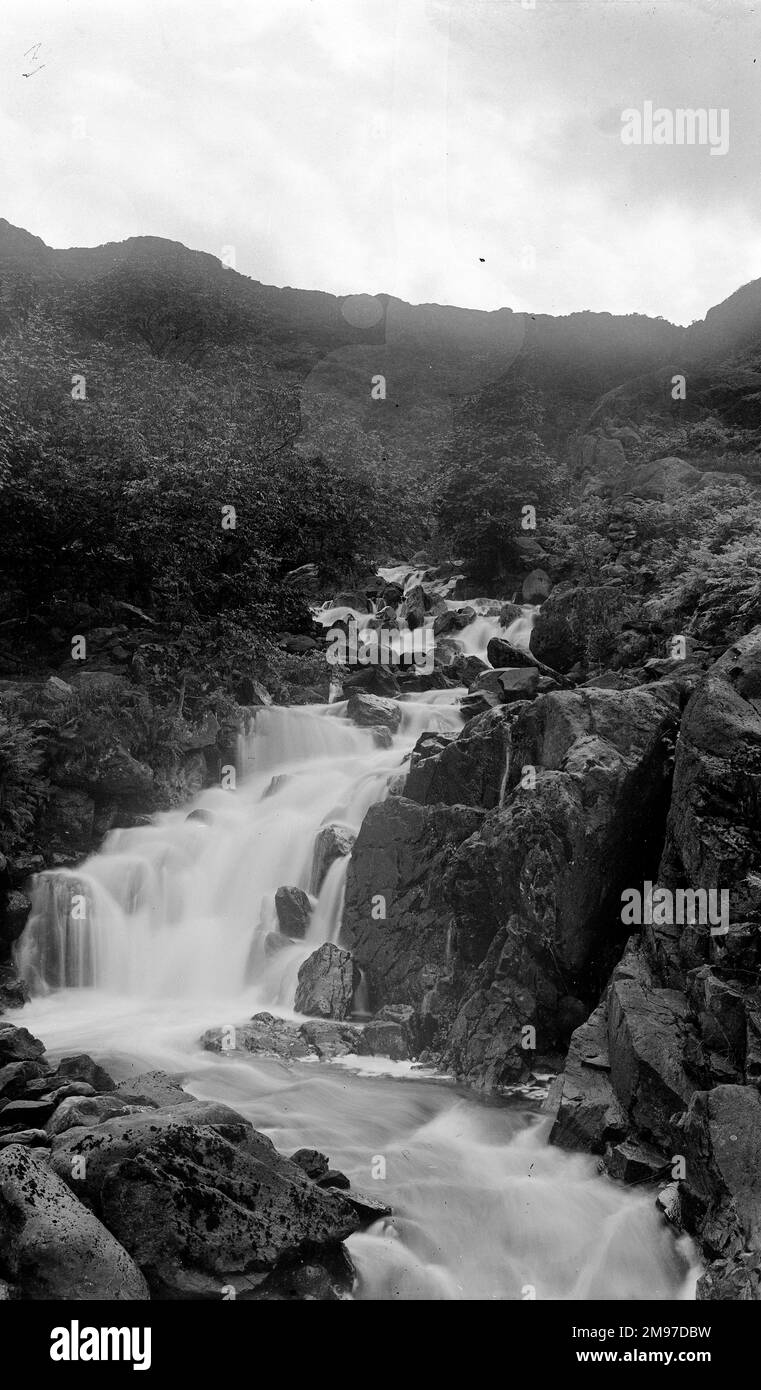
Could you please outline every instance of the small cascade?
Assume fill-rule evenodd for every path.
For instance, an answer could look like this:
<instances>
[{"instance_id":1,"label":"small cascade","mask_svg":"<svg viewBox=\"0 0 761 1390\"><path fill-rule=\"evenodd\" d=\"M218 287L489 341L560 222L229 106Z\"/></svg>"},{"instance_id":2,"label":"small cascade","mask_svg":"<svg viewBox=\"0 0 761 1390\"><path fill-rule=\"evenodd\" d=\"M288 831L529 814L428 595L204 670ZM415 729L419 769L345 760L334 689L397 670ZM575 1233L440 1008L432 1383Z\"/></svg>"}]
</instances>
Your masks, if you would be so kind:
<instances>
[{"instance_id":1,"label":"small cascade","mask_svg":"<svg viewBox=\"0 0 761 1390\"><path fill-rule=\"evenodd\" d=\"M113 832L102 849L75 871L51 870L37 877L32 914L17 951L19 969L35 991L94 986L128 996L197 997L212 993L229 998L251 986L263 1005L292 1006L300 963L324 941L336 941L340 930L348 857L333 861L323 879L304 941L278 941L273 897L281 885L310 890L316 838L326 825L338 825L357 834L370 804L383 799L407 752L426 727L459 730L463 721L453 702L457 692L435 692L402 702L402 725L390 748L378 750L371 731L357 727L346 718L346 702L297 708L268 707L257 712L243 761L248 771L236 791L206 790L192 809L163 813L150 825Z\"/></svg>"}]
</instances>

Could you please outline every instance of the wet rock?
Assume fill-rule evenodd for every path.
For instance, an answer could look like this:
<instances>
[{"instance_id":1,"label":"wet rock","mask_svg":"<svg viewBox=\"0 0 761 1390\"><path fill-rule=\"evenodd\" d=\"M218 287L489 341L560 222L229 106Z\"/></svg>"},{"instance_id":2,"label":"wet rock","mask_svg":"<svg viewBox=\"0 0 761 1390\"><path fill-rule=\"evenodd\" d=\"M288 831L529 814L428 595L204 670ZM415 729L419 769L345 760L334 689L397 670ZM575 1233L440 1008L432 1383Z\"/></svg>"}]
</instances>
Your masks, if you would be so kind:
<instances>
[{"instance_id":1,"label":"wet rock","mask_svg":"<svg viewBox=\"0 0 761 1390\"><path fill-rule=\"evenodd\" d=\"M610 1077L610 1062L608 1050L607 1011L603 1002L572 1035L564 1071L553 1085L544 1108L555 1114L549 1142L564 1148L601 1154L608 1142L616 1142L625 1136L628 1126L628 1119L617 1099Z\"/></svg>"},{"instance_id":2,"label":"wet rock","mask_svg":"<svg viewBox=\"0 0 761 1390\"><path fill-rule=\"evenodd\" d=\"M116 1086L114 1092L122 1102L126 1104L166 1108L187 1103L189 1094L172 1078L162 1071L152 1071L125 1079Z\"/></svg>"},{"instance_id":3,"label":"wet rock","mask_svg":"<svg viewBox=\"0 0 761 1390\"><path fill-rule=\"evenodd\" d=\"M292 938L303 938L308 929L314 904L308 894L298 887L280 887L275 894L275 909L280 929L283 934Z\"/></svg>"},{"instance_id":4,"label":"wet rock","mask_svg":"<svg viewBox=\"0 0 761 1390\"><path fill-rule=\"evenodd\" d=\"M514 703L515 701L532 699L537 694L539 677L537 669L532 666L520 666L483 672L475 680L469 690L469 696L481 696L489 705ZM468 703L468 712L472 708Z\"/></svg>"},{"instance_id":5,"label":"wet rock","mask_svg":"<svg viewBox=\"0 0 761 1390\"><path fill-rule=\"evenodd\" d=\"M361 693L382 698L391 699L399 695L400 687L397 675L386 667L378 664L372 664L351 670L349 675L342 677L342 687L344 696L348 699L352 694ZM372 721L357 721L363 723Z\"/></svg>"},{"instance_id":6,"label":"wet rock","mask_svg":"<svg viewBox=\"0 0 761 1390\"><path fill-rule=\"evenodd\" d=\"M297 1012L328 1019L344 1020L351 1013L354 994L359 982L359 973L350 952L328 942L319 947L299 968L295 1004Z\"/></svg>"},{"instance_id":7,"label":"wet rock","mask_svg":"<svg viewBox=\"0 0 761 1390\"><path fill-rule=\"evenodd\" d=\"M119 1100L114 1096L100 1095L88 1098L74 1096L62 1099L46 1126L46 1133L52 1137L78 1126L90 1127L112 1118L131 1113L135 1108Z\"/></svg>"},{"instance_id":8,"label":"wet rock","mask_svg":"<svg viewBox=\"0 0 761 1390\"><path fill-rule=\"evenodd\" d=\"M437 977L451 974L446 945L453 927L451 909L442 896L442 875L454 849L479 827L485 812L465 806L422 806L401 796L369 807L354 847L348 869L341 940L352 949L357 963L365 971L371 1004L374 1009L389 1001L420 1005Z\"/></svg>"},{"instance_id":9,"label":"wet rock","mask_svg":"<svg viewBox=\"0 0 761 1390\"><path fill-rule=\"evenodd\" d=\"M325 1019L310 1019L299 1028L300 1036L309 1049L315 1052L321 1060L328 1060L339 1056L356 1055L367 1055L368 1049L362 1029L349 1023L343 1023Z\"/></svg>"},{"instance_id":10,"label":"wet rock","mask_svg":"<svg viewBox=\"0 0 761 1390\"><path fill-rule=\"evenodd\" d=\"M407 1060L410 1056L410 1050L408 1034L401 1022L392 1019L376 1017L368 1022L365 1028L365 1044L372 1055L388 1058L392 1060Z\"/></svg>"},{"instance_id":11,"label":"wet rock","mask_svg":"<svg viewBox=\"0 0 761 1390\"><path fill-rule=\"evenodd\" d=\"M627 1140L608 1147L605 1156L605 1168L609 1176L629 1184L636 1184L656 1180L669 1165L667 1157L655 1147L637 1141Z\"/></svg>"},{"instance_id":12,"label":"wet rock","mask_svg":"<svg viewBox=\"0 0 761 1390\"><path fill-rule=\"evenodd\" d=\"M290 1160L304 1171L310 1179L316 1181L328 1173L330 1165L328 1157L317 1150L302 1148L291 1155Z\"/></svg>"},{"instance_id":13,"label":"wet rock","mask_svg":"<svg viewBox=\"0 0 761 1390\"><path fill-rule=\"evenodd\" d=\"M22 1096L26 1091L30 1082L45 1075L47 1071L46 1064L33 1060L10 1062L0 1067L0 1100Z\"/></svg>"},{"instance_id":14,"label":"wet rock","mask_svg":"<svg viewBox=\"0 0 761 1390\"><path fill-rule=\"evenodd\" d=\"M401 709L397 703L362 691L352 691L349 697L347 708L348 718L361 727L383 726L389 728L392 733L397 731L401 723Z\"/></svg>"},{"instance_id":15,"label":"wet rock","mask_svg":"<svg viewBox=\"0 0 761 1390\"><path fill-rule=\"evenodd\" d=\"M25 1028L8 1025L0 1025L0 1064L22 1061L35 1061L40 1058L45 1051L45 1045Z\"/></svg>"},{"instance_id":16,"label":"wet rock","mask_svg":"<svg viewBox=\"0 0 761 1390\"><path fill-rule=\"evenodd\" d=\"M146 1300L149 1288L135 1263L114 1237L73 1194L63 1181L29 1147L13 1144L0 1151L0 1223L4 1232L1 1260L3 1275L18 1284L27 1298L74 1300Z\"/></svg>"},{"instance_id":17,"label":"wet rock","mask_svg":"<svg viewBox=\"0 0 761 1390\"><path fill-rule=\"evenodd\" d=\"M428 597L422 585L418 584L407 590L402 605L401 616L411 630L422 626L424 622L428 604Z\"/></svg>"},{"instance_id":18,"label":"wet rock","mask_svg":"<svg viewBox=\"0 0 761 1390\"><path fill-rule=\"evenodd\" d=\"M667 1133L669 1119L675 1113L685 1109L696 1088L685 1067L685 1056L691 1032L687 1000L679 991L658 987L641 953L629 952L613 974L608 997L608 1036L612 1082L619 1102L640 1131L657 1139Z\"/></svg>"},{"instance_id":19,"label":"wet rock","mask_svg":"<svg viewBox=\"0 0 761 1390\"><path fill-rule=\"evenodd\" d=\"M71 1174L74 1156L87 1158L83 1186L96 1212L144 1271L153 1294L182 1296L183 1278L190 1272L207 1278L210 1292L239 1275L272 1270L281 1262L335 1248L359 1227L358 1217L338 1192L322 1190L295 1164L279 1155L270 1141L227 1107L192 1104L167 1111L113 1119L91 1131L77 1130L55 1139L52 1160L55 1170Z\"/></svg>"},{"instance_id":20,"label":"wet rock","mask_svg":"<svg viewBox=\"0 0 761 1390\"><path fill-rule=\"evenodd\" d=\"M312 878L309 885L309 891L316 897L324 883L328 870L335 859L342 859L346 855L351 855L353 842L357 836L346 826L324 826L314 841L314 849L312 861Z\"/></svg>"},{"instance_id":21,"label":"wet rock","mask_svg":"<svg viewBox=\"0 0 761 1390\"><path fill-rule=\"evenodd\" d=\"M68 1078L89 1083L96 1092L110 1092L115 1089L116 1083L107 1071L101 1067L87 1054L77 1054L63 1057L57 1064L56 1073L57 1078Z\"/></svg>"},{"instance_id":22,"label":"wet rock","mask_svg":"<svg viewBox=\"0 0 761 1390\"><path fill-rule=\"evenodd\" d=\"M309 1056L310 1046L302 1036L298 1025L263 1012L253 1016L248 1023L209 1029L201 1037L201 1045L206 1050L224 1053L242 1051L276 1056L285 1060L293 1060ZM187 1095L183 1092L183 1099L187 1101Z\"/></svg>"},{"instance_id":23,"label":"wet rock","mask_svg":"<svg viewBox=\"0 0 761 1390\"><path fill-rule=\"evenodd\" d=\"M498 1038L504 1036L506 1079L518 1067L520 1027L535 1026L539 1051L551 1051L561 1044L559 1004L568 993L567 980L582 979L594 961L613 960L622 946L621 887L643 880L643 861L655 851L664 817L669 768L668 734L678 719L678 697L672 689L658 688L628 692L555 692L519 708L511 733L511 755L505 804L487 815L480 830L453 852L445 866L441 890L454 917L453 945L463 996L461 1025L453 1024L453 1063L476 1082L482 1057L489 1075L496 1075ZM494 1026L490 1039L478 1021L478 1007L487 1010Z\"/></svg>"},{"instance_id":24,"label":"wet rock","mask_svg":"<svg viewBox=\"0 0 761 1390\"><path fill-rule=\"evenodd\" d=\"M499 707L470 721L459 735L423 734L413 749L404 794L411 800L427 805L441 803L449 805L459 804L490 809L498 805L506 771L513 711Z\"/></svg>"},{"instance_id":25,"label":"wet rock","mask_svg":"<svg viewBox=\"0 0 761 1390\"><path fill-rule=\"evenodd\" d=\"M686 1172L682 1185L682 1203L688 1228L698 1231L707 1252L711 1258L734 1257L745 1251L761 1252L761 1176L757 1158L761 1150L761 1096L754 1086L720 1085L711 1090L696 1092L686 1112L675 1122L674 1141L676 1149L684 1156Z\"/></svg>"}]
</instances>

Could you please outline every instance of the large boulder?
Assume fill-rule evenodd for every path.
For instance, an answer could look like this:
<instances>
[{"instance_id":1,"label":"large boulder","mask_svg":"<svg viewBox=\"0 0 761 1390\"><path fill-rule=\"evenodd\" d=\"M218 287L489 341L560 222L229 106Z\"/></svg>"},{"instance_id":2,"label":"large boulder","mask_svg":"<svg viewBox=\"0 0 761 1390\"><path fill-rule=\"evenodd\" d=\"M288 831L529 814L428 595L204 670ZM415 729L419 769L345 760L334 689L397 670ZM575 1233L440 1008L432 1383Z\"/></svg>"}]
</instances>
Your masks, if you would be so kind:
<instances>
[{"instance_id":1,"label":"large boulder","mask_svg":"<svg viewBox=\"0 0 761 1390\"><path fill-rule=\"evenodd\" d=\"M279 1264L321 1250L333 1250L360 1225L353 1208L337 1193L316 1187L299 1167L279 1155L268 1139L226 1106L189 1102L183 1106L112 1119L92 1129L77 1128L53 1139L52 1163L54 1170L87 1202L142 1269L155 1296L219 1296L221 1286L275 1269Z\"/></svg>"},{"instance_id":2,"label":"large boulder","mask_svg":"<svg viewBox=\"0 0 761 1390\"><path fill-rule=\"evenodd\" d=\"M465 806L421 805L401 796L371 806L362 824L348 867L341 941L350 948L358 965L364 970L372 1008L393 1002L422 1005L437 981L452 977L447 947L453 927L452 914L441 893L443 871L455 848L478 828L485 812Z\"/></svg>"},{"instance_id":3,"label":"large boulder","mask_svg":"<svg viewBox=\"0 0 761 1390\"><path fill-rule=\"evenodd\" d=\"M0 1065L16 1062L35 1061L45 1053L45 1045L25 1028L8 1025L1 1025L0 1030Z\"/></svg>"},{"instance_id":4,"label":"large boulder","mask_svg":"<svg viewBox=\"0 0 761 1390\"><path fill-rule=\"evenodd\" d=\"M310 1045L302 1036L298 1027L292 1023L264 1012L253 1016L248 1022L230 1027L217 1027L209 1029L202 1035L201 1044L205 1050L226 1054L237 1051L276 1056L284 1060L290 1061L310 1056Z\"/></svg>"},{"instance_id":5,"label":"large boulder","mask_svg":"<svg viewBox=\"0 0 761 1390\"><path fill-rule=\"evenodd\" d=\"M350 1016L355 991L359 983L359 973L350 952L328 942L312 953L299 969L295 1001L295 1007L298 1012L322 1018L342 1020Z\"/></svg>"},{"instance_id":6,"label":"large boulder","mask_svg":"<svg viewBox=\"0 0 761 1390\"><path fill-rule=\"evenodd\" d=\"M145 1279L124 1247L31 1148L15 1143L0 1149L0 1227L3 1233L0 1248L0 1275L18 1285L24 1298L67 1301L96 1300L133 1301L150 1297Z\"/></svg>"},{"instance_id":7,"label":"large boulder","mask_svg":"<svg viewBox=\"0 0 761 1390\"><path fill-rule=\"evenodd\" d=\"M457 737L450 734L423 734L413 749L404 794L409 799L424 805L442 804L453 805L459 804L491 809L499 804L501 790L506 777L511 725L515 716L515 707L499 706L471 720Z\"/></svg>"},{"instance_id":8,"label":"large boulder","mask_svg":"<svg viewBox=\"0 0 761 1390\"><path fill-rule=\"evenodd\" d=\"M613 963L625 940L620 918L622 888L642 880L655 855L665 814L670 767L670 742L678 717L678 694L666 686L634 691L555 692L519 709L511 734L512 748L505 803L488 815L479 831L454 851L445 870L443 891L454 915L454 957L472 972L463 992L461 1024L455 1023L449 1060L458 1072L482 1084L484 1075L497 1077L499 1039L504 1045L503 1081L515 1080L528 1061L520 1041L520 1029L528 1024L537 1029L537 1048L548 1050L568 1041L560 1001ZM479 1008L487 1009L493 1025L486 1049L478 1026Z\"/></svg>"},{"instance_id":9,"label":"large boulder","mask_svg":"<svg viewBox=\"0 0 761 1390\"><path fill-rule=\"evenodd\" d=\"M591 653L597 661L614 657L616 637L626 615L620 591L614 586L597 585L563 590L553 590L540 610L530 636L530 650L541 663L562 673L566 673L579 662L585 662Z\"/></svg>"},{"instance_id":10,"label":"large boulder","mask_svg":"<svg viewBox=\"0 0 761 1390\"><path fill-rule=\"evenodd\" d=\"M401 723L402 712L400 706L394 701L362 691L352 691L348 701L347 714L352 721L362 727L386 726L392 733L397 731Z\"/></svg>"}]
</instances>

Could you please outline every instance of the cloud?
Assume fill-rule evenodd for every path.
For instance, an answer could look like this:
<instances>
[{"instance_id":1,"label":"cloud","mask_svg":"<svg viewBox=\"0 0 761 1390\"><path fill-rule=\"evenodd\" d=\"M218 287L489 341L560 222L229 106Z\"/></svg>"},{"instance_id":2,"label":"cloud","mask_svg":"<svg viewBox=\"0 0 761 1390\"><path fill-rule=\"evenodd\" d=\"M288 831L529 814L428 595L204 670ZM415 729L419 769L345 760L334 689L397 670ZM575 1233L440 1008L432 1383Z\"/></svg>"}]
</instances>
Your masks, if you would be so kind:
<instances>
[{"instance_id":1,"label":"cloud","mask_svg":"<svg viewBox=\"0 0 761 1390\"><path fill-rule=\"evenodd\" d=\"M132 0L128 7L87 0L5 0L0 15L0 137L4 215L55 245L86 245L143 233L162 235L220 256L223 246L235 245L237 269L264 281L348 293L385 291L410 300L559 313L585 308L648 312L686 323L760 272L757 151L761 142L761 52L755 65L753 4L730 0L540 0L528 11L516 0L278 0L274 5L192 0ZM647 100L666 106L729 107L731 139L728 155L714 159L705 147L626 147L620 141L620 111ZM25 80L23 52L38 41L44 70Z\"/></svg>"}]
</instances>

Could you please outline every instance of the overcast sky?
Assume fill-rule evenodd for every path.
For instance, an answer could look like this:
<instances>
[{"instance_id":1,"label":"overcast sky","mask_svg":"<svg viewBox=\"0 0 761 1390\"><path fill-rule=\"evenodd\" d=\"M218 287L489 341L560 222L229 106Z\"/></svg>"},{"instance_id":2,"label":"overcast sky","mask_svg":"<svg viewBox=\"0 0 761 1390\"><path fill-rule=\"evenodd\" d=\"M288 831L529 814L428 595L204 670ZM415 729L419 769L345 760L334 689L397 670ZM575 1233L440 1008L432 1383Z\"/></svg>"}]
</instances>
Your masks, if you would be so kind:
<instances>
[{"instance_id":1,"label":"overcast sky","mask_svg":"<svg viewBox=\"0 0 761 1390\"><path fill-rule=\"evenodd\" d=\"M0 0L0 214L56 246L91 245L136 234L157 234L218 255L233 246L236 269L263 281L346 293L387 291L408 300L562 313L585 308L655 314L686 324L761 272L761 9L753 0L536 0L532 10L517 0ZM723 157L702 146L627 146L621 142L621 110L649 101L660 107L729 108L730 146Z\"/></svg>"}]
</instances>

